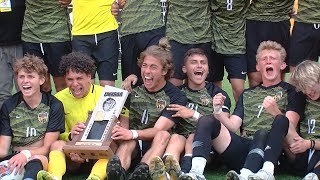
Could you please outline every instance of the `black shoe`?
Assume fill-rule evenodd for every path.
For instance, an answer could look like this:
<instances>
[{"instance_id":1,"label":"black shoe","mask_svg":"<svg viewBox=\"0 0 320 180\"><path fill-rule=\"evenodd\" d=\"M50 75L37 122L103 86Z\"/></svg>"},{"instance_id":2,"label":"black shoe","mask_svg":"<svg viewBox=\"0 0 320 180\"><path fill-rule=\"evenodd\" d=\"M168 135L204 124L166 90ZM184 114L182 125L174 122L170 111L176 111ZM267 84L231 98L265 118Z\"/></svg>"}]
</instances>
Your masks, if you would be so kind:
<instances>
[{"instance_id":1,"label":"black shoe","mask_svg":"<svg viewBox=\"0 0 320 180\"><path fill-rule=\"evenodd\" d=\"M125 171L121 165L121 162L118 156L114 155L109 159L109 161L107 165L106 174L107 172L107 178L110 180L126 180Z\"/></svg>"},{"instance_id":2,"label":"black shoe","mask_svg":"<svg viewBox=\"0 0 320 180\"><path fill-rule=\"evenodd\" d=\"M128 180L149 180L152 178L149 175L149 166L145 163L139 163L136 167L132 173L128 178Z\"/></svg>"}]
</instances>

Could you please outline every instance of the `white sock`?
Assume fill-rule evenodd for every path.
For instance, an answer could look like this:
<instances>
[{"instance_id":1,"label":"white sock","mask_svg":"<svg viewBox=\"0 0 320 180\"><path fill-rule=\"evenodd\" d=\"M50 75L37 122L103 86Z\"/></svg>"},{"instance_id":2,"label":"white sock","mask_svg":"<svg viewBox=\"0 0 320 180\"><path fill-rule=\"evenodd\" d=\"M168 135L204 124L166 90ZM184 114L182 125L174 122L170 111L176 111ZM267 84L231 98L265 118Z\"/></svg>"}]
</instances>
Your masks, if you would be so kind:
<instances>
[{"instance_id":1,"label":"white sock","mask_svg":"<svg viewBox=\"0 0 320 180\"><path fill-rule=\"evenodd\" d=\"M192 157L192 154L185 154L184 157Z\"/></svg>"},{"instance_id":2,"label":"white sock","mask_svg":"<svg viewBox=\"0 0 320 180\"><path fill-rule=\"evenodd\" d=\"M204 171L204 169L206 165L207 160L205 158L201 157L193 157L192 160L192 166L190 172L197 173L195 174L200 174L202 175Z\"/></svg>"},{"instance_id":3,"label":"white sock","mask_svg":"<svg viewBox=\"0 0 320 180\"><path fill-rule=\"evenodd\" d=\"M171 153L164 153L162 157L162 160L165 156L172 155L172 153Z\"/></svg>"},{"instance_id":4,"label":"white sock","mask_svg":"<svg viewBox=\"0 0 320 180\"><path fill-rule=\"evenodd\" d=\"M253 174L254 173L250 170L246 168L242 168L240 171L240 176L245 177L243 178L248 179L248 176Z\"/></svg>"},{"instance_id":5,"label":"white sock","mask_svg":"<svg viewBox=\"0 0 320 180\"><path fill-rule=\"evenodd\" d=\"M272 162L268 161L264 162L262 169L266 171L272 173L270 174L274 174L274 164Z\"/></svg>"}]
</instances>

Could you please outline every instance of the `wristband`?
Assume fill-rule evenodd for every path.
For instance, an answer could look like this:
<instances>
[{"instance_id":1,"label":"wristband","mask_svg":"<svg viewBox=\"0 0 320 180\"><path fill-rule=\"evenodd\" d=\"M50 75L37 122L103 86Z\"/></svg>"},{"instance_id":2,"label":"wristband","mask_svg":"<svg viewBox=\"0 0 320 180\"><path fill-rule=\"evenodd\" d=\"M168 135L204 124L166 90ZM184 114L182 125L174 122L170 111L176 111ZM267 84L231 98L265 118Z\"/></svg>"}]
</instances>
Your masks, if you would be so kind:
<instances>
[{"instance_id":1,"label":"wristband","mask_svg":"<svg viewBox=\"0 0 320 180\"><path fill-rule=\"evenodd\" d=\"M31 157L32 156L30 151L28 150L23 150L19 153L21 153L26 157L27 161L29 161Z\"/></svg>"},{"instance_id":2,"label":"wristband","mask_svg":"<svg viewBox=\"0 0 320 180\"><path fill-rule=\"evenodd\" d=\"M138 132L135 130L130 130L132 134L132 139L137 139L138 137Z\"/></svg>"},{"instance_id":3,"label":"wristband","mask_svg":"<svg viewBox=\"0 0 320 180\"><path fill-rule=\"evenodd\" d=\"M192 120L198 120L200 117L200 113L196 111L195 111L192 118L194 119Z\"/></svg>"}]
</instances>

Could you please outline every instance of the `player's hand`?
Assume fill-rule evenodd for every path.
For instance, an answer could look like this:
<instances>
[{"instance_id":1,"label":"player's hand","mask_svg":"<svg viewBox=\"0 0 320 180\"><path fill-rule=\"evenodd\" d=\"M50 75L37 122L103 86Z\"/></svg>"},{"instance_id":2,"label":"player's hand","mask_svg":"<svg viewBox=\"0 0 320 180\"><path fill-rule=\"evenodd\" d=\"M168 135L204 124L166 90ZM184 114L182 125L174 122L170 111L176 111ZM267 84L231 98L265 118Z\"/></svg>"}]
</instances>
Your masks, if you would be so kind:
<instances>
[{"instance_id":1,"label":"player's hand","mask_svg":"<svg viewBox=\"0 0 320 180\"><path fill-rule=\"evenodd\" d=\"M71 138L72 140L74 136L79 134L83 131L85 131L83 130L87 127L83 124L85 123L81 123L79 122L77 123L72 127L71 132Z\"/></svg>"},{"instance_id":2,"label":"player's hand","mask_svg":"<svg viewBox=\"0 0 320 180\"><path fill-rule=\"evenodd\" d=\"M295 154L302 153L306 151L306 150L310 148L310 144L311 144L310 140L306 140L301 137L297 137L295 138L294 139L294 143L290 145L290 151Z\"/></svg>"},{"instance_id":3,"label":"player's hand","mask_svg":"<svg viewBox=\"0 0 320 180\"><path fill-rule=\"evenodd\" d=\"M120 5L115 1L114 1L111 7L111 11L112 15L117 16L119 15L120 9Z\"/></svg>"},{"instance_id":4,"label":"player's hand","mask_svg":"<svg viewBox=\"0 0 320 180\"><path fill-rule=\"evenodd\" d=\"M167 110L172 111L176 111L176 113L171 116L173 117L190 118L192 118L195 111L184 106L176 104L169 104L167 108Z\"/></svg>"},{"instance_id":5,"label":"player's hand","mask_svg":"<svg viewBox=\"0 0 320 180\"><path fill-rule=\"evenodd\" d=\"M61 7L67 7L71 2L71 0L59 0L59 5L60 3Z\"/></svg>"},{"instance_id":6,"label":"player's hand","mask_svg":"<svg viewBox=\"0 0 320 180\"><path fill-rule=\"evenodd\" d=\"M81 158L81 156L75 153L70 153L69 155L71 160L75 162L80 163L88 162L90 160L86 159Z\"/></svg>"},{"instance_id":7,"label":"player's hand","mask_svg":"<svg viewBox=\"0 0 320 180\"><path fill-rule=\"evenodd\" d=\"M21 153L19 153L15 155L8 161L8 169L9 167L10 174L15 170L14 174L17 175L18 173L21 174L24 167L27 162L27 159L25 155Z\"/></svg>"},{"instance_id":8,"label":"player's hand","mask_svg":"<svg viewBox=\"0 0 320 180\"><path fill-rule=\"evenodd\" d=\"M118 0L118 5L119 3L120 7L122 7L126 4L126 0Z\"/></svg>"},{"instance_id":9,"label":"player's hand","mask_svg":"<svg viewBox=\"0 0 320 180\"><path fill-rule=\"evenodd\" d=\"M138 80L137 76L133 74L130 75L123 81L121 85L122 89L124 89L128 91L128 92L132 92L132 86L136 84Z\"/></svg>"},{"instance_id":10,"label":"player's hand","mask_svg":"<svg viewBox=\"0 0 320 180\"><path fill-rule=\"evenodd\" d=\"M265 97L265 98L262 104L262 105L266 112L274 117L275 117L280 114L281 114L281 112L278 107L276 102L275 99L270 96L269 96Z\"/></svg>"},{"instance_id":11,"label":"player's hand","mask_svg":"<svg viewBox=\"0 0 320 180\"><path fill-rule=\"evenodd\" d=\"M223 105L226 98L226 96L225 96L221 93L219 93L215 95L212 100L213 106L218 105L222 106Z\"/></svg>"},{"instance_id":12,"label":"player's hand","mask_svg":"<svg viewBox=\"0 0 320 180\"><path fill-rule=\"evenodd\" d=\"M113 127L112 134L111 138L114 140L129 140L133 139L133 136L131 131L118 125L116 125Z\"/></svg>"}]
</instances>

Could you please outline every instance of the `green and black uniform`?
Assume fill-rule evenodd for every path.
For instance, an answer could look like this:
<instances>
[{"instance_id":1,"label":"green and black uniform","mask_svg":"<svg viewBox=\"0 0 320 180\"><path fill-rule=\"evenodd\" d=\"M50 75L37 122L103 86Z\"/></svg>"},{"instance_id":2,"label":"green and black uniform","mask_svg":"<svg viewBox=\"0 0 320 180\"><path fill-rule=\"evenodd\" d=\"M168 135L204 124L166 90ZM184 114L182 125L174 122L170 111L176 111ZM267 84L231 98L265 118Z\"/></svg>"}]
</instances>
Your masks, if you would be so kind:
<instances>
[{"instance_id":1,"label":"green and black uniform","mask_svg":"<svg viewBox=\"0 0 320 180\"><path fill-rule=\"evenodd\" d=\"M246 36L246 44L247 72L256 72L256 53L259 46L261 42L269 40L274 41L280 44L285 48L286 52L289 52L290 34L290 13L293 7L294 0L252 0L252 2L247 13Z\"/></svg>"},{"instance_id":2,"label":"green and black uniform","mask_svg":"<svg viewBox=\"0 0 320 180\"><path fill-rule=\"evenodd\" d=\"M18 92L9 99L4 103L1 109L0 134L2 136L12 136L11 146L26 146L34 143L44 138L46 132L64 132L64 111L62 103L49 93L42 93L42 98L41 102L35 109L31 109L26 103L23 99L22 93Z\"/></svg>"},{"instance_id":3,"label":"green and black uniform","mask_svg":"<svg viewBox=\"0 0 320 180\"><path fill-rule=\"evenodd\" d=\"M217 86L216 86L211 82L206 82L206 83L205 87L200 90L193 90L188 87L186 83L180 87L182 91L186 94L188 100L187 107L198 112L202 115L213 115L213 107L212 100L215 95L219 93L222 93L226 98L222 107L222 111L230 113L230 109L231 105L230 99L227 93ZM188 118L183 121L179 121L175 129L175 132L186 137L190 134L194 133L196 126L196 122L198 121L191 119L193 118Z\"/></svg>"}]
</instances>

